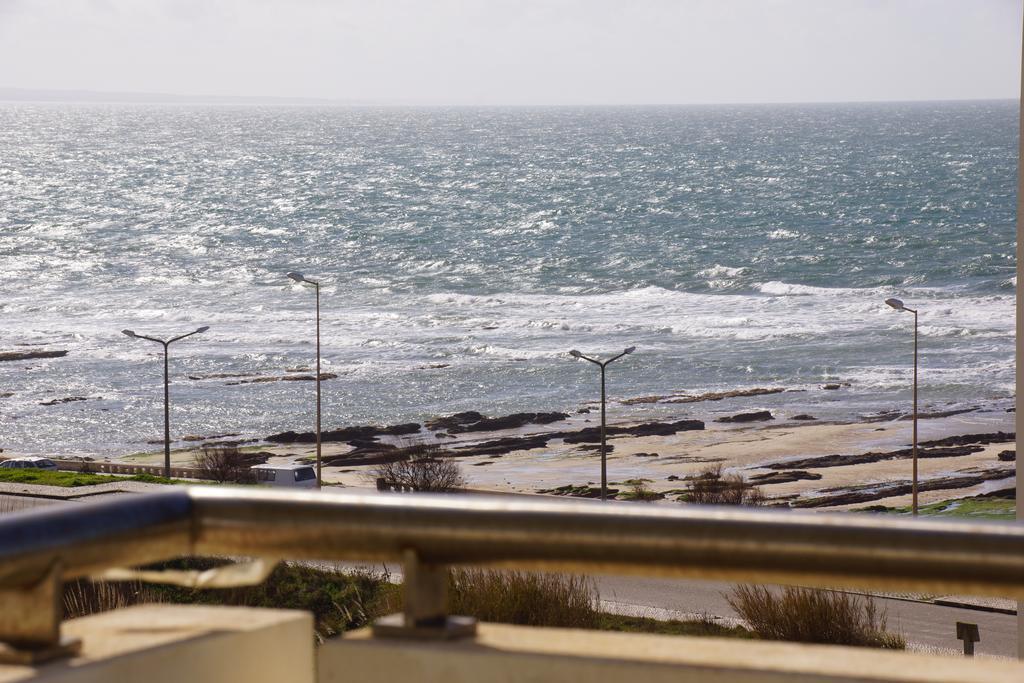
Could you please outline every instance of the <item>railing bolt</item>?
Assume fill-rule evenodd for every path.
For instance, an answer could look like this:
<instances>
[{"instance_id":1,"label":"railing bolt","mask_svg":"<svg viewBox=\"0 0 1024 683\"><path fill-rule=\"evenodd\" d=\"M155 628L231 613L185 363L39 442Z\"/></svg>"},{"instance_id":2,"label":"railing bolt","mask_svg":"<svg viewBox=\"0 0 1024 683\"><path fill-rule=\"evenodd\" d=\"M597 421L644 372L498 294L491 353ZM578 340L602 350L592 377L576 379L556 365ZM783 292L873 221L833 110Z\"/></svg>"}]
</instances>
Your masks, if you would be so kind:
<instances>
[{"instance_id":1,"label":"railing bolt","mask_svg":"<svg viewBox=\"0 0 1024 683\"><path fill-rule=\"evenodd\" d=\"M81 644L78 639L62 638L60 632L63 609L63 600L61 563L55 560L41 578L27 584L0 587L0 664L35 664L57 658L71 656L79 652Z\"/></svg>"},{"instance_id":2,"label":"railing bolt","mask_svg":"<svg viewBox=\"0 0 1024 683\"><path fill-rule=\"evenodd\" d=\"M448 566L423 562L414 550L406 550L403 554L403 602L403 612L380 618L373 625L373 633L375 637L449 640L474 636L476 632L476 620L469 617L447 615Z\"/></svg>"}]
</instances>

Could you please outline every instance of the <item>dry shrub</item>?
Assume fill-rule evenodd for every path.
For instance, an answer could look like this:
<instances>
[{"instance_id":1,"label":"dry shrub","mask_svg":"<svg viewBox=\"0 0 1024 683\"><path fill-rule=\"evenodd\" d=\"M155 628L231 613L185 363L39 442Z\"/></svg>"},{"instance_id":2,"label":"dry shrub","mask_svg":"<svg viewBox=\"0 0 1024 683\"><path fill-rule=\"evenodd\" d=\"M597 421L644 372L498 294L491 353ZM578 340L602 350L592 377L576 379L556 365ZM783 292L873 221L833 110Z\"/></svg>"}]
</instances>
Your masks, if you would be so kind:
<instances>
[{"instance_id":1,"label":"dry shrub","mask_svg":"<svg viewBox=\"0 0 1024 683\"><path fill-rule=\"evenodd\" d=\"M476 617L481 621L532 626L579 628L598 628L600 620L598 592L593 580L583 576L509 571L496 571L473 569L461 569L450 572L449 591L449 613Z\"/></svg>"},{"instance_id":2,"label":"dry shrub","mask_svg":"<svg viewBox=\"0 0 1024 683\"><path fill-rule=\"evenodd\" d=\"M726 596L729 603L760 637L764 639L900 649L905 649L906 642L902 635L886 632L886 615L871 598L833 591L788 586L774 592L762 586L739 586L735 587L730 595Z\"/></svg>"},{"instance_id":3,"label":"dry shrub","mask_svg":"<svg viewBox=\"0 0 1024 683\"><path fill-rule=\"evenodd\" d=\"M721 464L707 468L687 483L686 493L679 499L690 503L714 505L740 505L757 506L765 504L766 498L760 488L749 483L739 474L723 474Z\"/></svg>"},{"instance_id":4,"label":"dry shrub","mask_svg":"<svg viewBox=\"0 0 1024 683\"><path fill-rule=\"evenodd\" d=\"M616 498L622 500L645 502L650 502L664 498L663 494L654 491L649 488L644 480L636 480L630 483L630 489L623 494L619 494Z\"/></svg>"},{"instance_id":5,"label":"dry shrub","mask_svg":"<svg viewBox=\"0 0 1024 683\"><path fill-rule=\"evenodd\" d=\"M239 451L237 447L229 446L213 446L204 448L194 456L194 466L201 471L202 478L222 483L228 482L237 483L249 483L252 479L252 473L249 467L264 461Z\"/></svg>"},{"instance_id":6,"label":"dry shrub","mask_svg":"<svg viewBox=\"0 0 1024 683\"><path fill-rule=\"evenodd\" d=\"M375 479L383 479L388 485L423 492L449 492L465 486L465 479L457 462L437 446L422 444L414 444L397 450L389 454L396 459L377 465L370 474Z\"/></svg>"},{"instance_id":7,"label":"dry shrub","mask_svg":"<svg viewBox=\"0 0 1024 683\"><path fill-rule=\"evenodd\" d=\"M163 595L151 586L137 582L94 582L82 579L65 584L63 595L64 617L75 618L97 613L119 609L138 604L148 604L165 602Z\"/></svg>"},{"instance_id":8,"label":"dry shrub","mask_svg":"<svg viewBox=\"0 0 1024 683\"><path fill-rule=\"evenodd\" d=\"M66 584L64 590L64 609L68 619L140 604L156 603L222 605L301 610L313 612L315 637L318 642L347 630L363 627L377 617L400 609L397 588L389 583L386 576L367 571L346 572L329 566L315 567L302 564L281 563L266 580L259 585L220 589L197 589L161 584L144 584L137 582L92 582L80 580ZM148 569L204 570L223 565L230 561L217 558L185 558L151 565Z\"/></svg>"}]
</instances>

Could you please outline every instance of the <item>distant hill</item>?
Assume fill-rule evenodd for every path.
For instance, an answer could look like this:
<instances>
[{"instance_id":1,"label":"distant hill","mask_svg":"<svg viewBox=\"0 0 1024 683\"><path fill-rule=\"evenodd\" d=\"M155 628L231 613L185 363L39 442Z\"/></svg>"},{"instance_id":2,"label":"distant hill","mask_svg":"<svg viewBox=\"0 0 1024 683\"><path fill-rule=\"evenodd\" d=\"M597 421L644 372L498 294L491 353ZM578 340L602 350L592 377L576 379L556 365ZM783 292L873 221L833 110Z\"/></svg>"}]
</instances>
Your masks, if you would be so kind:
<instances>
[{"instance_id":1,"label":"distant hill","mask_svg":"<svg viewBox=\"0 0 1024 683\"><path fill-rule=\"evenodd\" d=\"M329 99L247 96L184 95L161 93L114 92L82 90L52 90L0 87L0 101L43 102L68 102L148 103L211 104L304 104L309 105L352 104Z\"/></svg>"}]
</instances>

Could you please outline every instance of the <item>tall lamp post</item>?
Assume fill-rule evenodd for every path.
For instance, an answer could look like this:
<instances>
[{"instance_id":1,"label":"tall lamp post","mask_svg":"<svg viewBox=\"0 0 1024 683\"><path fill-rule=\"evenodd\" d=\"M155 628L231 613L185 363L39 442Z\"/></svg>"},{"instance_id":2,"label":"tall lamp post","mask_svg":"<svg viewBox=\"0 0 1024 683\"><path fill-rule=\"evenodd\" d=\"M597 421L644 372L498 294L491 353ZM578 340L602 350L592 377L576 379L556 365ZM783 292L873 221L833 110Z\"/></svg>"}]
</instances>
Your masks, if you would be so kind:
<instances>
[{"instance_id":1,"label":"tall lamp post","mask_svg":"<svg viewBox=\"0 0 1024 683\"><path fill-rule=\"evenodd\" d=\"M164 476L170 478L171 474L170 455L169 403L169 378L168 347L172 343L209 330L209 326L203 326L192 332L165 340L138 334L131 330L126 329L121 332L130 338L148 340L162 345L164 353Z\"/></svg>"},{"instance_id":2,"label":"tall lamp post","mask_svg":"<svg viewBox=\"0 0 1024 683\"><path fill-rule=\"evenodd\" d=\"M322 451L321 436L321 362L320 339L320 289L319 281L308 279L300 272L289 272L286 276L298 283L314 285L316 300L316 430L316 471L318 488L322 486L322 466L321 455Z\"/></svg>"},{"instance_id":3,"label":"tall lamp post","mask_svg":"<svg viewBox=\"0 0 1024 683\"><path fill-rule=\"evenodd\" d=\"M568 353L578 360L586 360L598 366L601 372L601 428L600 432L601 442L601 500L605 502L607 493L606 440L606 367L611 363L635 351L636 347L631 346L612 358L602 361L585 356L579 350L572 350Z\"/></svg>"},{"instance_id":4,"label":"tall lamp post","mask_svg":"<svg viewBox=\"0 0 1024 683\"><path fill-rule=\"evenodd\" d=\"M913 313L914 317L914 364L913 387L913 445L912 450L913 464L912 487L912 515L916 517L918 513L918 310L907 308L900 299L890 298L884 302L895 310Z\"/></svg>"}]
</instances>

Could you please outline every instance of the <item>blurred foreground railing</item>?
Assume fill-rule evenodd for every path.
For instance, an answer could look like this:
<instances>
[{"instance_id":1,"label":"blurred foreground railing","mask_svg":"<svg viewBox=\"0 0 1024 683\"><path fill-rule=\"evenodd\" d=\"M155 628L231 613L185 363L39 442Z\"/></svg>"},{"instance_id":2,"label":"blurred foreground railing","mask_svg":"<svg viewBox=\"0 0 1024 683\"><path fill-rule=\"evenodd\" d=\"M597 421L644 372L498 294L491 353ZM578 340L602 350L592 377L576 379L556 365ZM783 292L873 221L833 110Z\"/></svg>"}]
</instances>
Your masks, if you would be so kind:
<instances>
[{"instance_id":1,"label":"blurred foreground railing","mask_svg":"<svg viewBox=\"0 0 1024 683\"><path fill-rule=\"evenodd\" d=\"M317 492L300 493L200 487L15 513L0 519L0 640L21 653L60 651L60 588L62 580L101 575L107 570L191 555L246 556L275 560L402 561L405 567L405 615L377 624L376 634L450 638L473 633L472 622L446 615L446 566L464 564L525 569L667 576L833 587L840 586L1024 598L1024 526L1010 523L979 523L693 506L659 507L643 504L546 501L521 498L424 495L367 495Z\"/></svg>"}]
</instances>

